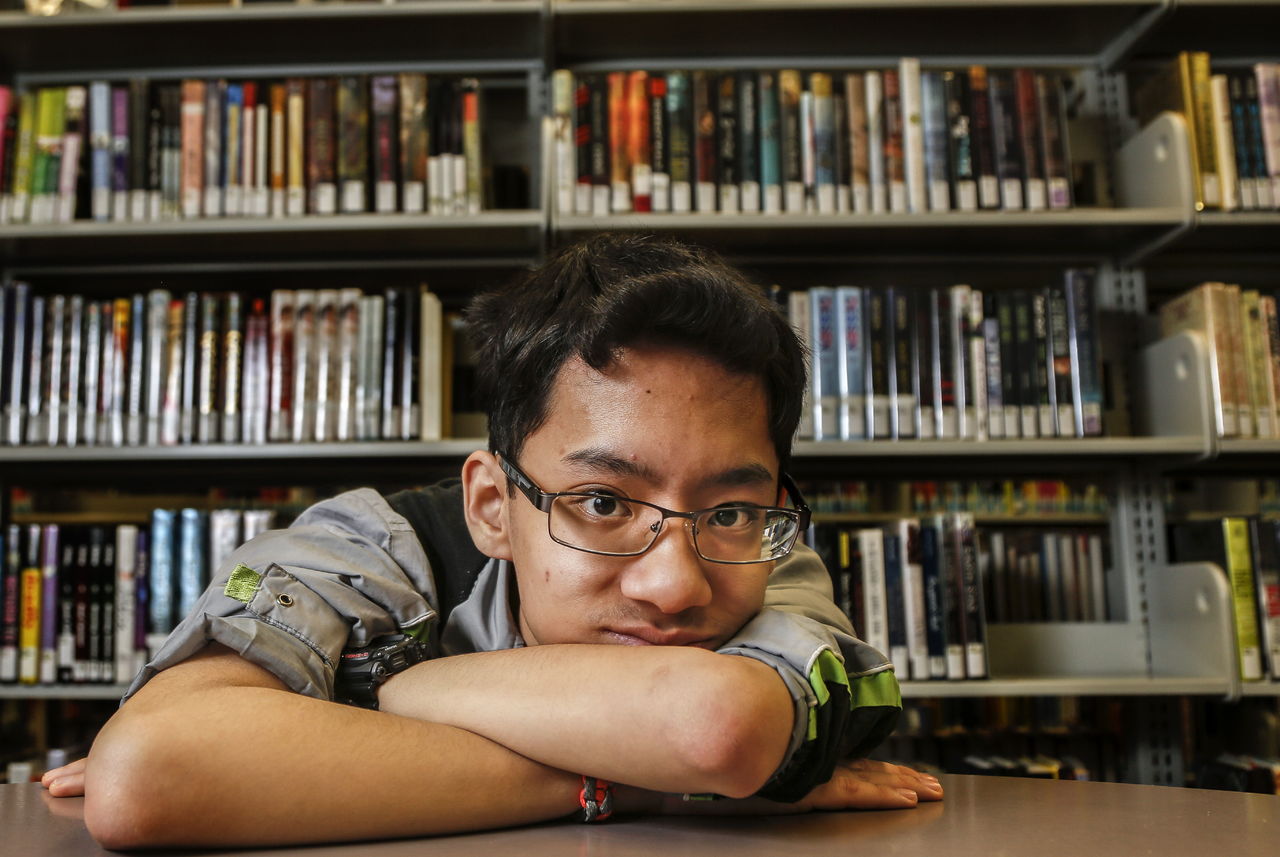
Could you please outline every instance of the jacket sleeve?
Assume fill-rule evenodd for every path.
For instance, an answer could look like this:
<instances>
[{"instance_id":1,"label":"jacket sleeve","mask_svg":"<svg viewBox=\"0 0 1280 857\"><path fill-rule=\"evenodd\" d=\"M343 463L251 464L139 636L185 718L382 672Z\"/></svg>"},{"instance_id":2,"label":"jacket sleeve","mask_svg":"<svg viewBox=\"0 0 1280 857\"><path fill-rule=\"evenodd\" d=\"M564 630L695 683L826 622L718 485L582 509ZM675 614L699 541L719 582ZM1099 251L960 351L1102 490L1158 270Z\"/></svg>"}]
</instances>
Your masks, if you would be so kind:
<instances>
[{"instance_id":1,"label":"jacket sleeve","mask_svg":"<svg viewBox=\"0 0 1280 857\"><path fill-rule=\"evenodd\" d=\"M410 524L371 489L358 489L314 505L286 529L267 531L235 551L215 575L191 613L181 621L129 687L126 700L160 671L185 660L214 640L279 677L292 691L319 698L333 698L335 664L344 647L365 645L378 636L399 632L426 638L434 652L436 642L430 633L436 617L434 584L425 552Z\"/></svg>"},{"instance_id":2,"label":"jacket sleeve","mask_svg":"<svg viewBox=\"0 0 1280 857\"><path fill-rule=\"evenodd\" d=\"M886 657L856 637L849 620L833 602L830 576L816 552L801 544L778 564L770 577L763 609L718 651L757 659L776 669L791 693L795 714L791 738L782 764L758 794L779 801L795 802L831 777L836 763L843 758L864 756L891 734L901 711L901 698L893 667Z\"/></svg>"}]
</instances>

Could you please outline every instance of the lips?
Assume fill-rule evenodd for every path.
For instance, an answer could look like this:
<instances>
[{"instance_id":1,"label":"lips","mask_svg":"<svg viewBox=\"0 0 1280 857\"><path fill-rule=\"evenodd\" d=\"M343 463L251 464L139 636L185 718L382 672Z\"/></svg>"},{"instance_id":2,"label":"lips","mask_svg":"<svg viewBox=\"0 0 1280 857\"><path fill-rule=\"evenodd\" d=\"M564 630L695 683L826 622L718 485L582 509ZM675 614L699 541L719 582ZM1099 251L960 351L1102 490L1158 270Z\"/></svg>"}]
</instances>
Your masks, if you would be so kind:
<instances>
[{"instance_id":1,"label":"lips","mask_svg":"<svg viewBox=\"0 0 1280 857\"><path fill-rule=\"evenodd\" d=\"M706 641L706 637L695 632L683 631L664 631L654 628L635 628L623 630L606 629L606 635L618 644L629 645L682 646L694 645Z\"/></svg>"}]
</instances>

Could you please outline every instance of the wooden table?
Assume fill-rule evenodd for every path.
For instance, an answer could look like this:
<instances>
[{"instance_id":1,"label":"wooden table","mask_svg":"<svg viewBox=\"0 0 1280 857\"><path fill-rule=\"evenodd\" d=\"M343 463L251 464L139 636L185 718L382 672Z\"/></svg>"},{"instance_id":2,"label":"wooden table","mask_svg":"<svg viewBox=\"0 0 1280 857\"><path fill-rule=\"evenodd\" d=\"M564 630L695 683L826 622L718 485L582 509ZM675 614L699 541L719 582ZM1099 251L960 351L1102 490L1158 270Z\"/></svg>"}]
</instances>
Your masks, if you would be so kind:
<instances>
[{"instance_id":1,"label":"wooden table","mask_svg":"<svg viewBox=\"0 0 1280 857\"><path fill-rule=\"evenodd\" d=\"M477 834L349 845L239 851L234 853L278 857L304 852L308 857L422 855L516 855L526 857L674 857L685 855L741 857L794 854L812 857L903 854L918 857L1029 855L1036 857L1099 857L1153 854L1162 857L1277 857L1280 853L1280 797L1162 787L954 775L943 777L947 800L912 810L820 813L783 817L653 818L616 820L595 826L566 822ZM83 799L52 799L36 784L0 786L0 855L16 857L85 857L108 854L90 838L82 819Z\"/></svg>"}]
</instances>

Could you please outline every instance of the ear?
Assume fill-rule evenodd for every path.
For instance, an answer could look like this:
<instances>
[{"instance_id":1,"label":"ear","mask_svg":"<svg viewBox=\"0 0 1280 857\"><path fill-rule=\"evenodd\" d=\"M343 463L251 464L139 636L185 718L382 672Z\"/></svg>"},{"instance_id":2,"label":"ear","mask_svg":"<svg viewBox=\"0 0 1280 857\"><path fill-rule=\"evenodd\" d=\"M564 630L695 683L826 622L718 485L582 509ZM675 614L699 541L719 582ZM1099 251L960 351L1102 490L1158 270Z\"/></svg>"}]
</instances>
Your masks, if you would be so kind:
<instances>
[{"instance_id":1,"label":"ear","mask_svg":"<svg viewBox=\"0 0 1280 857\"><path fill-rule=\"evenodd\" d=\"M493 454L485 451L475 451L465 460L462 471L464 513L468 529L476 547L485 555L493 558L511 560L512 556L506 513L506 504L509 497L506 478Z\"/></svg>"}]
</instances>

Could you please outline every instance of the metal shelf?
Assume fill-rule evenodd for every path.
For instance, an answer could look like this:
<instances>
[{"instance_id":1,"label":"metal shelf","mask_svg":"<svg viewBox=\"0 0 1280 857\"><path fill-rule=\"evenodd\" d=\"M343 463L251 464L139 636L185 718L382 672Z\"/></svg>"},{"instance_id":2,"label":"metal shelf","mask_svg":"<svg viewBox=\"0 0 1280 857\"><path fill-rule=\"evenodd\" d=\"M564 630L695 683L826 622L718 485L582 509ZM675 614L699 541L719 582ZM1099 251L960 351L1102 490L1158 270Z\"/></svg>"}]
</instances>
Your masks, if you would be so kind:
<instances>
[{"instance_id":1,"label":"metal shelf","mask_svg":"<svg viewBox=\"0 0 1280 857\"><path fill-rule=\"evenodd\" d=\"M304 257L310 260L348 261L352 255L387 259L437 254L456 256L533 258L539 253L544 227L544 215L536 210L503 210L471 215L367 214L286 218L218 218L134 223L78 221L68 224L0 226L0 261L8 265L115 263L144 258L148 264L236 261L266 261Z\"/></svg>"},{"instance_id":2,"label":"metal shelf","mask_svg":"<svg viewBox=\"0 0 1280 857\"><path fill-rule=\"evenodd\" d=\"M128 685L89 684L75 685L34 685L4 684L0 687L0 699L57 699L80 700L119 700L128 689Z\"/></svg>"},{"instance_id":3,"label":"metal shelf","mask_svg":"<svg viewBox=\"0 0 1280 857\"><path fill-rule=\"evenodd\" d=\"M1280 697L1280 681L1266 681L1262 682L1241 682L1241 695L1248 697Z\"/></svg>"},{"instance_id":4,"label":"metal shelf","mask_svg":"<svg viewBox=\"0 0 1280 857\"><path fill-rule=\"evenodd\" d=\"M838 253L842 255L916 255L996 253L1011 257L1052 256L1086 258L1120 255L1155 241L1183 226L1186 212L1174 207L1123 209L1077 209L1049 212L1004 212L837 215L784 214L780 215L659 214L594 216L560 216L553 220L552 233L559 242L606 230L673 234L728 250L770 250Z\"/></svg>"},{"instance_id":5,"label":"metal shelf","mask_svg":"<svg viewBox=\"0 0 1280 857\"><path fill-rule=\"evenodd\" d=\"M341 61L345 63L453 62L473 67L504 60L542 61L542 1L538 0L432 0L428 2L306 4L266 3L230 8L147 8L41 17L17 13L0 13L0 65L12 73L66 72L72 68L104 74L126 74L152 69L292 65Z\"/></svg>"},{"instance_id":6,"label":"metal shelf","mask_svg":"<svg viewBox=\"0 0 1280 857\"><path fill-rule=\"evenodd\" d=\"M569 65L587 62L691 58L718 63L730 56L749 62L770 57L774 63L816 58L840 60L909 57L988 60L1017 56L1041 64L1092 64L1134 28L1143 28L1166 7L1160 0L903 0L610 0L552 0L553 53Z\"/></svg>"},{"instance_id":7,"label":"metal shelf","mask_svg":"<svg viewBox=\"0 0 1280 857\"><path fill-rule=\"evenodd\" d=\"M87 465L98 463L145 463L172 464L180 462L234 462L277 461L284 459L300 462L334 459L380 459L461 458L476 450L486 448L486 439L450 439L441 441L379 441L340 443L277 443L260 445L244 444L214 444L153 447L104 447L24 446L0 448L0 463L16 465L30 464Z\"/></svg>"},{"instance_id":8,"label":"metal shelf","mask_svg":"<svg viewBox=\"0 0 1280 857\"><path fill-rule=\"evenodd\" d=\"M1274 59L1276 51L1275 33L1280 26L1280 4L1274 0L1177 0L1172 5L1172 13L1164 18L1140 44L1139 56L1166 58L1182 50L1207 50L1215 61L1234 60Z\"/></svg>"},{"instance_id":9,"label":"metal shelf","mask_svg":"<svg viewBox=\"0 0 1280 857\"><path fill-rule=\"evenodd\" d=\"M901 683L902 695L908 698L1075 696L1150 696L1225 695L1229 689L1228 679L1155 679L1144 676L1130 677L1064 678L1001 678L982 680L919 682L909 681Z\"/></svg>"}]
</instances>

